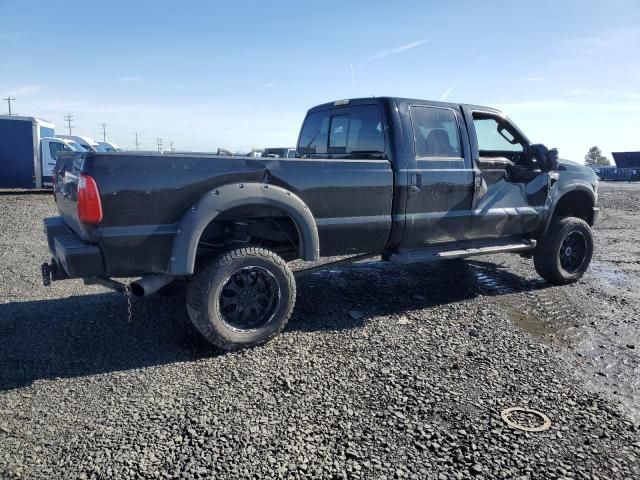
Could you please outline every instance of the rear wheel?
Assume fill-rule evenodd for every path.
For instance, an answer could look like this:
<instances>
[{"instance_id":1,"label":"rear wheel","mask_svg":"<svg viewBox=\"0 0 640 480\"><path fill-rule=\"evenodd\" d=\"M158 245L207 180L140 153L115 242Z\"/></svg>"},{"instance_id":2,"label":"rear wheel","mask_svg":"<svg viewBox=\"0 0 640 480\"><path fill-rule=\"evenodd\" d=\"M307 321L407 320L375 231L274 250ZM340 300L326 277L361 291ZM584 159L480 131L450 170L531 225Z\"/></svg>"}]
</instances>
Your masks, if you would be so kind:
<instances>
[{"instance_id":1,"label":"rear wheel","mask_svg":"<svg viewBox=\"0 0 640 480\"><path fill-rule=\"evenodd\" d=\"M581 278L589 266L593 252L593 236L589 225L582 219L571 217L565 217L553 221L546 236L540 242L534 254L534 265L539 275L550 282L557 284L565 284L574 282Z\"/></svg>"},{"instance_id":2,"label":"rear wheel","mask_svg":"<svg viewBox=\"0 0 640 480\"><path fill-rule=\"evenodd\" d=\"M196 275L187 292L187 308L191 321L202 335L211 343L225 350L233 350L265 343L281 331L289 319L295 304L296 289L294 276L282 258L270 251L256 247L246 247L230 250L213 259L209 265Z\"/></svg>"}]
</instances>

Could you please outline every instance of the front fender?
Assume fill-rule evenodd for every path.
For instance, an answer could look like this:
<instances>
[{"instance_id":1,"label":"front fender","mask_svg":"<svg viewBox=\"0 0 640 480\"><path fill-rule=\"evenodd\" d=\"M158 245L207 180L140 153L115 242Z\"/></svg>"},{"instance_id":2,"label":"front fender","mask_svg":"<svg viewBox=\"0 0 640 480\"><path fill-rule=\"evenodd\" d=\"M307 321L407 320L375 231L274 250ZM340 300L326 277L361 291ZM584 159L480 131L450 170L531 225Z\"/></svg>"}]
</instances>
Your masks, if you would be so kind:
<instances>
[{"instance_id":1,"label":"front fender","mask_svg":"<svg viewBox=\"0 0 640 480\"><path fill-rule=\"evenodd\" d=\"M547 210L548 214L545 223L543 231L543 235L546 235L554 215L556 207L565 195L572 192L578 191L586 193L591 200L593 206L595 206L597 202L597 198L592 186L587 179L574 178L563 180L561 175L560 179L553 190L549 198L549 207Z\"/></svg>"},{"instance_id":2,"label":"front fender","mask_svg":"<svg viewBox=\"0 0 640 480\"><path fill-rule=\"evenodd\" d=\"M315 219L306 204L295 194L278 186L256 183L236 183L222 186L208 192L185 213L179 222L177 232L174 239L168 272L173 275L188 275L193 274L198 243L205 228L217 217L222 213L236 207L254 205L277 207L287 213L292 219L297 228L300 240L300 257L305 260L317 260L319 256L319 238Z\"/></svg>"}]
</instances>

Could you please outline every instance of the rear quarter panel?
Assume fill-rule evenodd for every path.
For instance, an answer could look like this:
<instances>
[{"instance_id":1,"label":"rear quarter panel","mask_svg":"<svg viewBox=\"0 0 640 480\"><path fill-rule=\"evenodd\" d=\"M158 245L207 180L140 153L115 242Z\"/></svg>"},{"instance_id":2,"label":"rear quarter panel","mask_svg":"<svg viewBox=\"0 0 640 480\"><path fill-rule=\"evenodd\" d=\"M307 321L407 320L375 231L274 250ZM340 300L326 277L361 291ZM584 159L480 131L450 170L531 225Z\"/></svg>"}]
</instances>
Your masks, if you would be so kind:
<instances>
[{"instance_id":1,"label":"rear quarter panel","mask_svg":"<svg viewBox=\"0 0 640 480\"><path fill-rule=\"evenodd\" d=\"M138 274L165 271L169 261L171 246L180 219L203 195L219 186L235 183L262 182L280 186L298 195L308 206L316 221L320 238L321 255L330 255L382 251L387 241L391 226L391 212L393 197L393 174L389 162L376 160L286 159L194 155L155 155L110 153L106 154L85 154L82 170L96 179L101 195L104 217L100 225L85 232L86 238L100 243L104 250L108 274L113 275L124 273Z\"/></svg>"}]
</instances>

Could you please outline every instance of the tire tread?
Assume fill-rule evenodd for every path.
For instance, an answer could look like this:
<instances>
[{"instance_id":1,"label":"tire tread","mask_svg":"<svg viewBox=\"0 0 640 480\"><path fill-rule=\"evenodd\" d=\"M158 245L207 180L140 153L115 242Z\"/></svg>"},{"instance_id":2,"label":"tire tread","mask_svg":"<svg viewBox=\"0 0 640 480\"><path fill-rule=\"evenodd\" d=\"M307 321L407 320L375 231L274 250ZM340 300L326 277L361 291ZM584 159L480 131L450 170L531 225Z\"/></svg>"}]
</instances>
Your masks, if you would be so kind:
<instances>
[{"instance_id":1,"label":"tire tread","mask_svg":"<svg viewBox=\"0 0 640 480\"><path fill-rule=\"evenodd\" d=\"M296 302L296 286L294 276L284 260L275 253L260 247L253 246L230 248L217 256L194 278L187 293L187 308L191 321L198 331L212 344L224 350L236 350L266 343L282 331L290 318ZM289 298L283 299L289 305L283 319L279 322L278 327L268 335L251 344L241 345L225 340L213 329L209 321L207 301L209 292L217 280L216 276L218 272L236 261L253 256L260 257L265 260L276 264L284 271L288 284Z\"/></svg>"}]
</instances>

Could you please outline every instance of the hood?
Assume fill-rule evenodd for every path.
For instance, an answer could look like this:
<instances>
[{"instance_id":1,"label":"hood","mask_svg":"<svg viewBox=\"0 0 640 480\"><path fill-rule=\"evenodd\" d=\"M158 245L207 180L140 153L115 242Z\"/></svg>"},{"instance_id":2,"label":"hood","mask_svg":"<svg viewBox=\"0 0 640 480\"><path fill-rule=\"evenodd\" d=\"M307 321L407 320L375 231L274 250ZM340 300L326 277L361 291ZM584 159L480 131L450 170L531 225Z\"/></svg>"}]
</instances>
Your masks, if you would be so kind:
<instances>
[{"instance_id":1,"label":"hood","mask_svg":"<svg viewBox=\"0 0 640 480\"><path fill-rule=\"evenodd\" d=\"M595 172L591 167L572 161L564 159L559 159L558 164L558 170L561 174L565 173L565 176L582 178L586 180L593 185L597 183L597 176Z\"/></svg>"},{"instance_id":2,"label":"hood","mask_svg":"<svg viewBox=\"0 0 640 480\"><path fill-rule=\"evenodd\" d=\"M579 171L583 172L588 171L593 169L577 162L565 159L559 159L558 162L559 166L558 171Z\"/></svg>"}]
</instances>

